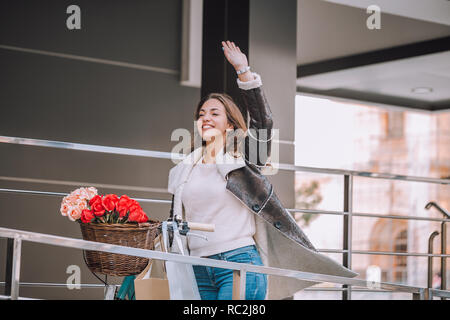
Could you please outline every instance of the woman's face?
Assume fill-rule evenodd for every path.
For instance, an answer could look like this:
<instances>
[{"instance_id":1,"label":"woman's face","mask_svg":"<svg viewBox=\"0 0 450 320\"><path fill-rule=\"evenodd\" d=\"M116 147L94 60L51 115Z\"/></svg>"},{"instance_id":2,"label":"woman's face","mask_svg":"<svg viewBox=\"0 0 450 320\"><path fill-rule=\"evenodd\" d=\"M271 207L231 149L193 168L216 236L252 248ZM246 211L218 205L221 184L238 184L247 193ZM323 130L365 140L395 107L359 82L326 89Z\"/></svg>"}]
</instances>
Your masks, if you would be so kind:
<instances>
[{"instance_id":1,"label":"woman's face","mask_svg":"<svg viewBox=\"0 0 450 320\"><path fill-rule=\"evenodd\" d=\"M215 99L208 99L199 110L199 117L197 121L197 129L202 137L202 139L208 141L213 136L217 137L215 138L221 137L226 138L226 129L233 129L232 125L228 123L225 107L223 105L219 100Z\"/></svg>"}]
</instances>

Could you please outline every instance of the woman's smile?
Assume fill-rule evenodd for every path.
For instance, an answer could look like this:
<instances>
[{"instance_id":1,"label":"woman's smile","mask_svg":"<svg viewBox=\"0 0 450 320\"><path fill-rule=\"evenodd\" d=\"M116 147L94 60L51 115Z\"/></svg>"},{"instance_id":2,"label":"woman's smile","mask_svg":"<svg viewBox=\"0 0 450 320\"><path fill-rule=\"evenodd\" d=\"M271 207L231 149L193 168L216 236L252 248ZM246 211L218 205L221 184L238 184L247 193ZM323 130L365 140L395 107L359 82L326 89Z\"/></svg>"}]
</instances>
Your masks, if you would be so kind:
<instances>
[{"instance_id":1,"label":"woman's smile","mask_svg":"<svg viewBox=\"0 0 450 320\"><path fill-rule=\"evenodd\" d=\"M204 124L202 127L202 131L206 131L206 130L214 128L214 126L209 124Z\"/></svg>"}]
</instances>

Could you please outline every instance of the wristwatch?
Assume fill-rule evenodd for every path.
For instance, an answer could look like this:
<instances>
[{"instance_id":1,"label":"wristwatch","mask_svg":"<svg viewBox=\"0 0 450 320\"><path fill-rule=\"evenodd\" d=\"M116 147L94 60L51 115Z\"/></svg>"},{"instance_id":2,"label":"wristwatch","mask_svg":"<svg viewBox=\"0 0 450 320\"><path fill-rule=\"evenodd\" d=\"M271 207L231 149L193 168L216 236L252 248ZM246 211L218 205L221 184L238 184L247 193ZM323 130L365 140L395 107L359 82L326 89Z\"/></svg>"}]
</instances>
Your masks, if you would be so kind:
<instances>
[{"instance_id":1,"label":"wristwatch","mask_svg":"<svg viewBox=\"0 0 450 320\"><path fill-rule=\"evenodd\" d=\"M246 68L236 71L237 75L239 75L248 71L249 69L250 71L250 66L247 66Z\"/></svg>"}]
</instances>

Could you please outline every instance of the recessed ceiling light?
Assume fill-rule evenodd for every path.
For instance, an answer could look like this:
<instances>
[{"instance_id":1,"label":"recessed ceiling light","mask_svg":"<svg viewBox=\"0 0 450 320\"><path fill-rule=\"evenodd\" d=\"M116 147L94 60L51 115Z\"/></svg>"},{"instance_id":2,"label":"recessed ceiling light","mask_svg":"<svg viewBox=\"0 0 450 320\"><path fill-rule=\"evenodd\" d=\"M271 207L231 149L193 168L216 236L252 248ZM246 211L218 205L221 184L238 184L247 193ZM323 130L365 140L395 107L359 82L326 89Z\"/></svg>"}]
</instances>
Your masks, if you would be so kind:
<instances>
[{"instance_id":1,"label":"recessed ceiling light","mask_svg":"<svg viewBox=\"0 0 450 320\"><path fill-rule=\"evenodd\" d=\"M416 87L411 89L412 93L423 94L431 93L434 90L430 87Z\"/></svg>"}]
</instances>

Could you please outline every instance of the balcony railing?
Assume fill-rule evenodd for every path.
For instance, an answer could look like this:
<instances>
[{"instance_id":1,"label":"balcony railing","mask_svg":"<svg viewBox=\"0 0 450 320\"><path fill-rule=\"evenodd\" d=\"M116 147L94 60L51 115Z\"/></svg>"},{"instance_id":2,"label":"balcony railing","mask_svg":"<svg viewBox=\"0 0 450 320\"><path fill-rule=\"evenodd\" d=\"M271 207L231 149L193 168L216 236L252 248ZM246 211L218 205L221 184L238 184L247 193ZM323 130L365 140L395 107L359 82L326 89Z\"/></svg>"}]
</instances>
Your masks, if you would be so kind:
<instances>
[{"instance_id":1,"label":"balcony railing","mask_svg":"<svg viewBox=\"0 0 450 320\"><path fill-rule=\"evenodd\" d=\"M239 297L242 300L245 296L245 290L246 272L250 272L263 273L269 275L288 277L316 282L325 282L357 286L365 288L377 288L391 291L411 293L413 299L430 299L434 296L446 297L450 297L450 291L446 291L382 282L375 282L358 279L342 277L277 268L217 260L156 251L95 242L78 239L31 232L4 228L0 228L0 238L5 238L12 239L14 248L12 260L11 280L11 292L10 296L2 296L7 299L19 299L21 258L22 241L27 241L44 244L84 250L92 250L120 254L124 254L146 258L213 267L232 269L234 273L240 280L238 287Z\"/></svg>"},{"instance_id":2,"label":"balcony railing","mask_svg":"<svg viewBox=\"0 0 450 320\"><path fill-rule=\"evenodd\" d=\"M320 214L341 215L343 219L343 249L318 249L322 252L334 252L343 254L342 264L347 268L352 269L352 254L367 254L430 257L439 257L444 261L450 255L443 253L439 254L404 252L384 252L361 250L353 250L352 245L352 227L353 217L375 217L387 219L397 219L416 220L447 223L450 219L426 217L385 215L369 213L359 213L353 211L353 177L358 176L369 178L407 181L412 182L419 182L435 184L450 185L450 179L443 179L402 175L387 173L382 173L337 169L307 167L281 163L273 165L280 170L309 172L325 174L340 175L344 176L344 202L343 211L332 211L297 209L289 209L287 211ZM0 143L6 143L75 150L153 158L172 159L183 159L183 155L164 152L136 149L111 147L56 141L0 136ZM384 283L387 289L395 287L399 292L401 288L414 288L413 297L426 298L433 296L439 296L445 299L448 291L426 288L397 285L390 283ZM5 188L0 188L0 192L57 196L62 197L66 195L65 193ZM365 281L363 280L353 280L348 282L333 282L343 284L343 288L331 289L332 290L342 290L342 299L351 299L352 285L356 285L353 281ZM171 200L140 198L134 198L140 202L159 203L171 204ZM270 274L267 269L258 269L257 272ZM373 290L373 286L367 287L358 282L360 286L367 288L363 290ZM331 290L327 288L311 288L311 290ZM295 271L287 270L285 276L289 276ZM295 277L305 276L305 273L295 273ZM0 180L9 180L4 177L0 177ZM210 266L216 265L204 264ZM188 257L194 259L198 258Z\"/></svg>"}]
</instances>

